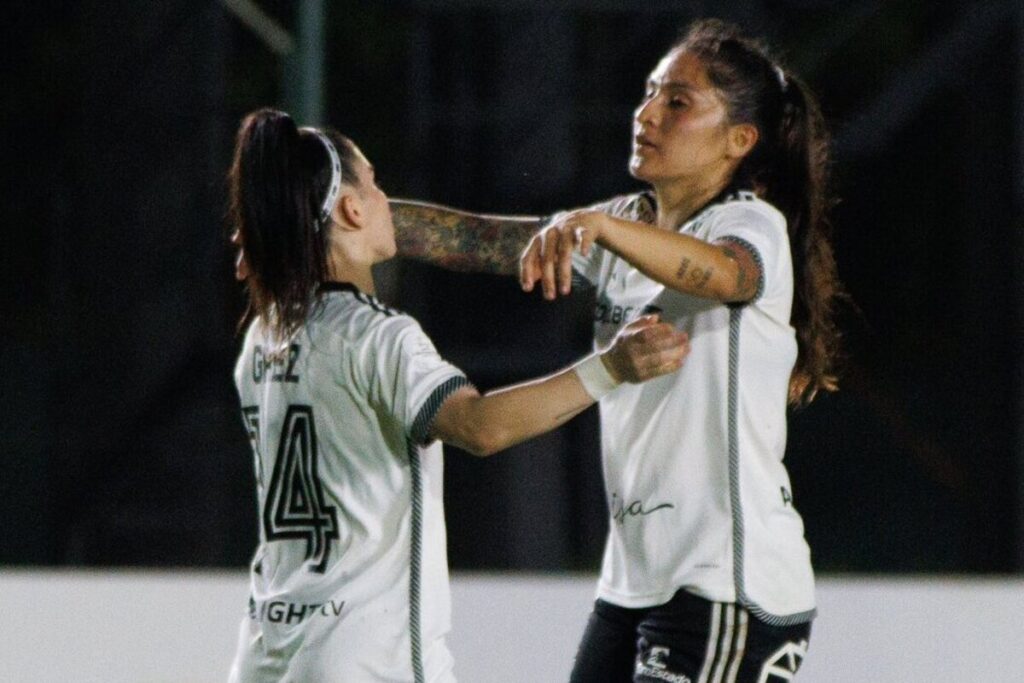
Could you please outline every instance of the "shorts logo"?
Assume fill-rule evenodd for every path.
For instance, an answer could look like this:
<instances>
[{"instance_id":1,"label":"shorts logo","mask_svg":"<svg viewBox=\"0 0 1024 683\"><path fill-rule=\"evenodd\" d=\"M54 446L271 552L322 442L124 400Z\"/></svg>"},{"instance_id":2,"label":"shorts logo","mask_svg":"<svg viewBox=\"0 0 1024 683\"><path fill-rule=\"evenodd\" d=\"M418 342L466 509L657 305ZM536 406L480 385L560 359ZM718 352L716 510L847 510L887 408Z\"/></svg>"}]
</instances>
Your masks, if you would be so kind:
<instances>
[{"instance_id":1,"label":"shorts logo","mask_svg":"<svg viewBox=\"0 0 1024 683\"><path fill-rule=\"evenodd\" d=\"M645 655L638 657L635 668L634 675L638 681L642 677L675 683L693 683L688 676L669 671L666 661L670 653L670 649L662 646L652 646Z\"/></svg>"},{"instance_id":2,"label":"shorts logo","mask_svg":"<svg viewBox=\"0 0 1024 683\"><path fill-rule=\"evenodd\" d=\"M808 643L805 639L799 642L788 642L771 655L762 668L758 683L780 683L794 680L795 675L807 653Z\"/></svg>"},{"instance_id":3,"label":"shorts logo","mask_svg":"<svg viewBox=\"0 0 1024 683\"><path fill-rule=\"evenodd\" d=\"M668 655L670 651L669 648L657 646L651 648L646 661L646 665L652 668L663 670L667 668L667 665L664 660Z\"/></svg>"}]
</instances>

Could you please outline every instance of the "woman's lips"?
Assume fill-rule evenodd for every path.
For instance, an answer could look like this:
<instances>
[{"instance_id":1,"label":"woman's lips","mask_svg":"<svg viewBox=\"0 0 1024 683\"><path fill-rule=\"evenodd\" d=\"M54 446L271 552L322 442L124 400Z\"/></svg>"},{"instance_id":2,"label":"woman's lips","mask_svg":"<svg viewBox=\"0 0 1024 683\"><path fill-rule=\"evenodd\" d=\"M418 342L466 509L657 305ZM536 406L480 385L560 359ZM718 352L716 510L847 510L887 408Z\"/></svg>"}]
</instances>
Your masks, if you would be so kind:
<instances>
[{"instance_id":1,"label":"woman's lips","mask_svg":"<svg viewBox=\"0 0 1024 683\"><path fill-rule=\"evenodd\" d=\"M648 138L642 135L634 136L634 146L638 149L644 148L655 149L656 147Z\"/></svg>"}]
</instances>

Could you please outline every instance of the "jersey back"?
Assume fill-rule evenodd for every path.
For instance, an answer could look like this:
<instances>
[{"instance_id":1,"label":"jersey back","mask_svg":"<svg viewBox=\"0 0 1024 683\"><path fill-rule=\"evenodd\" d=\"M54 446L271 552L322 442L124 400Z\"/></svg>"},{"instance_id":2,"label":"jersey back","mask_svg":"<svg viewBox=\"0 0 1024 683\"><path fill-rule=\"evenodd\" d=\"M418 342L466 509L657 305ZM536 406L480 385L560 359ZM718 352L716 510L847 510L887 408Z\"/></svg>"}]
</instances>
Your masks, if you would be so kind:
<instances>
[{"instance_id":1,"label":"jersey back","mask_svg":"<svg viewBox=\"0 0 1024 683\"><path fill-rule=\"evenodd\" d=\"M449 393L467 382L459 370L442 359L414 319L392 311L350 285L334 285L324 292L306 324L290 338L276 341L259 318L250 325L234 374L254 455L261 540L251 569L251 596L235 666L238 681L277 680L449 680L452 661L443 640L450 623L440 444L427 445L427 432L435 412Z\"/></svg>"}]
</instances>

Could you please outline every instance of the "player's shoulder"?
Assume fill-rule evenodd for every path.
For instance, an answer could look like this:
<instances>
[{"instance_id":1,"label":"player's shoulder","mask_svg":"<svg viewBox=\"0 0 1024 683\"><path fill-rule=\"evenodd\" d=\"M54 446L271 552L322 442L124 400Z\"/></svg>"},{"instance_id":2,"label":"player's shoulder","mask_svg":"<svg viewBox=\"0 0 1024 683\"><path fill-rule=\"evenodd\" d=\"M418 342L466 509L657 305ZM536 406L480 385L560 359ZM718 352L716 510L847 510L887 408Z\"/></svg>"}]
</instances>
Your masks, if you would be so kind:
<instances>
[{"instance_id":1,"label":"player's shoulder","mask_svg":"<svg viewBox=\"0 0 1024 683\"><path fill-rule=\"evenodd\" d=\"M350 343L383 344L390 338L400 336L408 331L420 330L418 322L410 316L383 303L373 295L362 291L349 283L331 283L321 285L317 307L311 320L318 336L326 336Z\"/></svg>"},{"instance_id":2,"label":"player's shoulder","mask_svg":"<svg viewBox=\"0 0 1024 683\"><path fill-rule=\"evenodd\" d=\"M737 190L725 194L709 211L708 219L717 222L732 223L736 222L754 225L760 225L775 230L785 231L787 223L785 216L773 205L749 190Z\"/></svg>"},{"instance_id":3,"label":"player's shoulder","mask_svg":"<svg viewBox=\"0 0 1024 683\"><path fill-rule=\"evenodd\" d=\"M653 195L649 190L627 194L618 195L592 205L591 209L600 211L619 218L649 223L653 223L656 216L656 208Z\"/></svg>"}]
</instances>

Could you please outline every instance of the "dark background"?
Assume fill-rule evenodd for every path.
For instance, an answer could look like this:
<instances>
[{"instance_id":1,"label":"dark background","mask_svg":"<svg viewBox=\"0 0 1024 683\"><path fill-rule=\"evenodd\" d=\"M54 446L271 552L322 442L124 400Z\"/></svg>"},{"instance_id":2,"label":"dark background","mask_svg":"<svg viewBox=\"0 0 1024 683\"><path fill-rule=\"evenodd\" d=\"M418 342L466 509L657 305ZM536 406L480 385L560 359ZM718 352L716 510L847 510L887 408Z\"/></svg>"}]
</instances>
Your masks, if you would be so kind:
<instances>
[{"instance_id":1,"label":"dark background","mask_svg":"<svg viewBox=\"0 0 1024 683\"><path fill-rule=\"evenodd\" d=\"M1017 1L970 2L781 0L752 2L411 0L326 3L325 120L355 139L374 163L388 193L484 211L545 214L636 189L626 172L630 118L647 74L687 20L720 15L767 37L819 94L835 137L836 243L840 271L859 309L844 312L848 361L843 390L793 414L787 463L819 571L1014 573L1024 568L1022 385L1024 98L1024 10ZM0 565L242 567L257 542L253 475L231 379L242 302L225 237L225 174L237 121L250 109L287 101L286 63L220 2L95 2L10 4L2 82L3 200L0 286ZM601 553L606 514L597 457L596 414L592 410L557 432L483 462L448 448L446 485L450 555L454 568L594 569ZM418 317L442 351L485 388L556 369L587 349L590 302L584 292L552 305L522 294L510 279L449 273L400 261L381 271L382 296ZM297 31L295 2L255 3L289 32Z\"/></svg>"}]
</instances>

